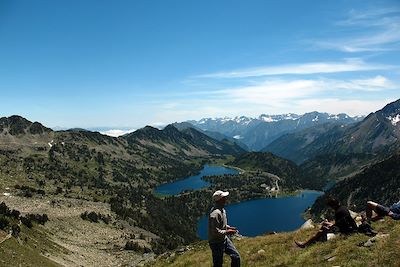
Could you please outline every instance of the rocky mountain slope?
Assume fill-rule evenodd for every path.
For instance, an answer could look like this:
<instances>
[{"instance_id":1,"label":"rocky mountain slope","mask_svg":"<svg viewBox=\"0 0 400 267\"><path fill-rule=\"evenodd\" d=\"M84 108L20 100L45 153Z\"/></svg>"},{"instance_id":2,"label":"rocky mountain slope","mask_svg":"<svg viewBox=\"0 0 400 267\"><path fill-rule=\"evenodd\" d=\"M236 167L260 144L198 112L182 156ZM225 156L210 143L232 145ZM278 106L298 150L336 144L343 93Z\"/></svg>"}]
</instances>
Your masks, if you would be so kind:
<instances>
[{"instance_id":1,"label":"rocky mountain slope","mask_svg":"<svg viewBox=\"0 0 400 267\"><path fill-rule=\"evenodd\" d=\"M294 160L299 163L307 159L312 159L318 155L334 153L346 154L347 155L354 153L389 153L397 148L400 138L400 124L398 118L400 118L400 99L388 104L382 109L370 114L360 122L349 125L323 125L298 132L285 135L277 139L262 150L269 151L278 155Z\"/></svg>"},{"instance_id":2,"label":"rocky mountain slope","mask_svg":"<svg viewBox=\"0 0 400 267\"><path fill-rule=\"evenodd\" d=\"M150 127L146 127L128 135L116 138L80 129L55 132L36 122L33 123L19 116L13 116L8 118L1 118L0 147L0 189L8 188L6 194L26 198L27 204L32 199L48 198L50 200L58 197L69 199L109 203L111 211L130 226L144 228L156 238L150 238L145 242L155 251L160 251L166 248L173 248L180 244L195 240L196 236L195 228L196 212L189 218L184 212L188 207L182 205L182 199L173 197L165 200L154 195L153 188L162 183L175 180L196 173L207 160L237 155L243 151L240 147L227 141L219 142L191 128L180 133L174 126L167 126L163 131ZM181 227L175 228L170 226L178 221Z\"/></svg>"},{"instance_id":3,"label":"rocky mountain slope","mask_svg":"<svg viewBox=\"0 0 400 267\"><path fill-rule=\"evenodd\" d=\"M372 200L383 205L389 206L394 203L399 201L400 191L400 154L397 153L389 157L364 169L363 171L353 176L351 176L337 183L329 190L325 193L338 199L354 211L360 211L365 210L367 200ZM327 209L323 198L321 198L316 201L311 210L311 213L316 214L322 214Z\"/></svg>"},{"instance_id":4,"label":"rocky mountain slope","mask_svg":"<svg viewBox=\"0 0 400 267\"><path fill-rule=\"evenodd\" d=\"M244 143L237 139L228 136L216 131L213 131L203 130L197 127L190 123L186 122L176 122L172 124L172 125L176 127L178 130L183 131L189 128L193 128L198 131L201 132L215 140L222 141L226 140L232 143L236 144L246 151L250 150L249 149Z\"/></svg>"}]
</instances>

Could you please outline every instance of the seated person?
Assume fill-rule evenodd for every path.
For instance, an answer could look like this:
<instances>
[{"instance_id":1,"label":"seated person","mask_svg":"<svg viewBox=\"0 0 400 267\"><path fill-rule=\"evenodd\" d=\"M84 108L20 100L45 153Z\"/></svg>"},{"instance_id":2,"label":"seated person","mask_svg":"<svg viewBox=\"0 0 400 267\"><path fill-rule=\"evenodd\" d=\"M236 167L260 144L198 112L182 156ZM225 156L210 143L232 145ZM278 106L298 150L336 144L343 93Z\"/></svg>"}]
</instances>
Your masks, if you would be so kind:
<instances>
[{"instance_id":1,"label":"seated person","mask_svg":"<svg viewBox=\"0 0 400 267\"><path fill-rule=\"evenodd\" d=\"M400 201L388 207L381 205L372 201L368 201L367 203L367 207L366 211L367 221L369 222L372 220L377 220L383 218L384 216L388 216L395 220L400 220ZM372 218L372 210L373 212L374 210L377 215L376 217Z\"/></svg>"},{"instance_id":2,"label":"seated person","mask_svg":"<svg viewBox=\"0 0 400 267\"><path fill-rule=\"evenodd\" d=\"M327 203L335 212L335 222L333 223L326 220L321 223L321 227L314 237L312 237L308 240L304 242L295 241L296 245L303 248L309 245L318 241L327 241L327 233L332 233L338 231L343 234L350 234L358 229L356 224L354 220L351 216L349 210L344 206L340 205L339 201L335 199L327 199Z\"/></svg>"}]
</instances>

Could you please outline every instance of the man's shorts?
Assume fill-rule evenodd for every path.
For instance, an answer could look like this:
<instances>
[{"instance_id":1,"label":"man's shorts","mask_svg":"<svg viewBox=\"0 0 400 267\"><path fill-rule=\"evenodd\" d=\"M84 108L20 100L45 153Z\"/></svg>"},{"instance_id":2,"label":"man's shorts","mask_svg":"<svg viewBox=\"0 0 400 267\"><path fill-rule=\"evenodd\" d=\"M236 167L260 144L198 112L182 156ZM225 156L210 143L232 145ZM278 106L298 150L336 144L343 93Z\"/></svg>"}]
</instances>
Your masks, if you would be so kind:
<instances>
[{"instance_id":1,"label":"man's shorts","mask_svg":"<svg viewBox=\"0 0 400 267\"><path fill-rule=\"evenodd\" d=\"M391 210L387 207L379 204L376 207L376 212L378 216L382 217L388 215L388 214L390 211Z\"/></svg>"}]
</instances>

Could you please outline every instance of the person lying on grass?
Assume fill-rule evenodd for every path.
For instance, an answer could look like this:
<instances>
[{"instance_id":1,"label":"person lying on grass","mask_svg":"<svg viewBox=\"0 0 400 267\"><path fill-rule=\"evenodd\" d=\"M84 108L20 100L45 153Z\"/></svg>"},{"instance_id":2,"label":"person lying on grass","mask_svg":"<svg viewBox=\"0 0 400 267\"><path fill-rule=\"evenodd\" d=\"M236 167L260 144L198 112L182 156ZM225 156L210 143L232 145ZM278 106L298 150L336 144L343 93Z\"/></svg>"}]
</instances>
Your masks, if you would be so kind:
<instances>
[{"instance_id":1,"label":"person lying on grass","mask_svg":"<svg viewBox=\"0 0 400 267\"><path fill-rule=\"evenodd\" d=\"M328 198L327 205L332 208L335 212L335 222L330 222L326 220L321 223L321 227L317 233L311 238L304 242L294 241L298 247L303 248L318 241L324 241L328 240L328 233L339 232L343 234L350 234L358 230L357 224L351 216L349 210L344 206L340 205L339 201L332 198Z\"/></svg>"},{"instance_id":2,"label":"person lying on grass","mask_svg":"<svg viewBox=\"0 0 400 267\"><path fill-rule=\"evenodd\" d=\"M400 220L400 201L396 203L395 203L389 207L385 206L382 205L372 201L368 201L367 203L367 207L366 211L367 221L370 222L371 220L375 221L381 219L385 216L388 216L395 220ZM374 217L372 217L372 211L373 211L378 215Z\"/></svg>"}]
</instances>

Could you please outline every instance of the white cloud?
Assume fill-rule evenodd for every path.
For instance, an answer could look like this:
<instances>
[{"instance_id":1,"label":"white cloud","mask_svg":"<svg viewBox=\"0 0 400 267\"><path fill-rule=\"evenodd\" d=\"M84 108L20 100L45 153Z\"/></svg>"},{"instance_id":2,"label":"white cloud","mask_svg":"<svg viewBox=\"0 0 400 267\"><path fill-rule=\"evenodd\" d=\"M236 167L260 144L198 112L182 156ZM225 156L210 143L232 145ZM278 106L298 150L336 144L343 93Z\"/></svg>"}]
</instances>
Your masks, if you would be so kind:
<instances>
[{"instance_id":1,"label":"white cloud","mask_svg":"<svg viewBox=\"0 0 400 267\"><path fill-rule=\"evenodd\" d=\"M356 58L350 58L337 62L318 62L299 64L293 64L277 66L269 66L222 72L200 75L195 77L202 78L243 78L247 77L270 76L274 75L297 74L307 74L330 73L351 72L390 69L392 66L380 64L375 64L365 63L362 59Z\"/></svg>"},{"instance_id":2,"label":"white cloud","mask_svg":"<svg viewBox=\"0 0 400 267\"><path fill-rule=\"evenodd\" d=\"M284 103L296 99L313 98L315 95L320 94L328 95L332 93L339 93L344 90L351 91L364 91L368 92L375 91L381 91L397 87L385 77L379 75L375 77L364 79L336 80L334 79L313 79L291 80L284 80L266 81L256 85L249 86L218 91L222 99L229 99L234 102L253 104L263 104L276 105L280 103Z\"/></svg>"},{"instance_id":3,"label":"white cloud","mask_svg":"<svg viewBox=\"0 0 400 267\"><path fill-rule=\"evenodd\" d=\"M388 103L393 101L393 99L375 100L346 100L334 98L316 98L310 99L301 100L295 103L296 107L295 107L297 111L306 112L312 110L317 110L321 112L326 112L336 114L340 112L345 113L352 116L361 115L365 115L376 111L381 109Z\"/></svg>"},{"instance_id":4,"label":"white cloud","mask_svg":"<svg viewBox=\"0 0 400 267\"><path fill-rule=\"evenodd\" d=\"M218 91L224 98L229 99L235 102L239 102L253 104L262 104L269 103L273 104L277 102L286 101L290 99L307 97L320 91L324 88L323 82L315 80L295 80L293 81L278 80L274 81L266 81L258 85L256 85L239 88Z\"/></svg>"},{"instance_id":5,"label":"white cloud","mask_svg":"<svg viewBox=\"0 0 400 267\"><path fill-rule=\"evenodd\" d=\"M328 40L320 41L316 41L315 43L318 47L346 52L384 51L391 50L400 50L400 9L396 7L393 8L380 8L368 10L361 12L353 10L349 12L348 17L344 20L336 22L336 25L345 29L359 32L357 35L353 34L350 36L339 38L328 38Z\"/></svg>"},{"instance_id":6,"label":"white cloud","mask_svg":"<svg viewBox=\"0 0 400 267\"><path fill-rule=\"evenodd\" d=\"M356 25L371 26L375 26L384 24L384 25L388 23L393 16L400 13L400 8L396 7L385 7L383 8L376 8L362 11L353 9L348 12L346 19L337 22L336 25L347 26Z\"/></svg>"},{"instance_id":7,"label":"white cloud","mask_svg":"<svg viewBox=\"0 0 400 267\"><path fill-rule=\"evenodd\" d=\"M110 136L115 137L121 136L128 133L133 132L136 130L134 129L126 130L114 129L110 129L112 130L102 131L99 133Z\"/></svg>"},{"instance_id":8,"label":"white cloud","mask_svg":"<svg viewBox=\"0 0 400 267\"><path fill-rule=\"evenodd\" d=\"M188 101L192 104L190 109L182 108L156 114L159 118L169 122L176 121L183 121L193 119L199 119L207 117L213 118L218 117L223 117L227 116L232 117L244 115L250 117L256 117L262 114L276 114L289 113L303 114L314 110L322 112L326 112L334 114L345 113L352 116L361 115L365 115L383 108L386 104L396 99L363 100L355 99L326 98L315 96L311 96L303 99L283 99L277 100L265 98L261 101L254 98L252 99L248 98L242 102L236 102L232 99L227 99L218 102L217 108L213 101L209 102L205 101L198 105L195 101Z\"/></svg>"},{"instance_id":9,"label":"white cloud","mask_svg":"<svg viewBox=\"0 0 400 267\"><path fill-rule=\"evenodd\" d=\"M400 20L399 24L388 26L384 31L366 35L364 36L360 36L349 39L334 40L326 41L321 41L317 42L317 45L323 48L331 49L346 52L355 52L378 51L383 51L392 50L395 48L389 45L397 45L397 50L400 49L399 45L400 39Z\"/></svg>"},{"instance_id":10,"label":"white cloud","mask_svg":"<svg viewBox=\"0 0 400 267\"><path fill-rule=\"evenodd\" d=\"M360 91L380 91L388 89L392 89L396 88L396 86L384 76L379 75L377 76L372 78L366 79L358 79L346 81L331 81L332 85L334 88Z\"/></svg>"},{"instance_id":11,"label":"white cloud","mask_svg":"<svg viewBox=\"0 0 400 267\"><path fill-rule=\"evenodd\" d=\"M222 117L227 116L231 117L244 115L249 116L257 116L262 113L271 114L279 114L291 112L300 114L315 110L328 112L337 114L343 112L353 115L364 115L383 107L387 103L386 99L396 94L396 90L400 84L382 75L374 76L366 76L356 79L332 79L322 78L296 79L286 76L279 78L265 78L261 81L247 81L247 85L217 90L210 90L198 91L194 94L186 96L183 102L174 102L173 110L168 103L159 102L153 104L160 108L154 114L153 121L169 122L176 121L182 121L190 119L200 119L206 117ZM373 101L366 100L373 99Z\"/></svg>"}]
</instances>

